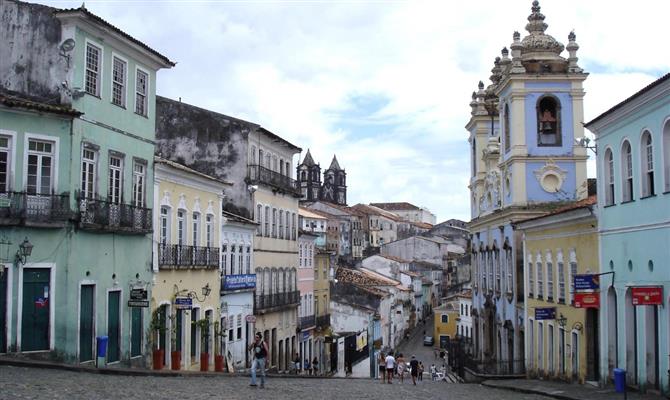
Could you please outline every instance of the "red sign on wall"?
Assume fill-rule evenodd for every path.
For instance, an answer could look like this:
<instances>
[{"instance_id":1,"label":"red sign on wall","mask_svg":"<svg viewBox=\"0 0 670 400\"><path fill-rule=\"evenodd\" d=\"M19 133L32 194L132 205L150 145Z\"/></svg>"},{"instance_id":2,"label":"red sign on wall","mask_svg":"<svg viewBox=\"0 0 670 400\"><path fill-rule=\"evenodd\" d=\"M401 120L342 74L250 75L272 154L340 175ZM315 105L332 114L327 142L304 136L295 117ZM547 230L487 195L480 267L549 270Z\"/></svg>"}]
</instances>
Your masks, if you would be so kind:
<instances>
[{"instance_id":1,"label":"red sign on wall","mask_svg":"<svg viewBox=\"0 0 670 400\"><path fill-rule=\"evenodd\" d=\"M598 291L594 293L574 293L574 303L576 308L599 308L600 304L600 295Z\"/></svg>"},{"instance_id":2,"label":"red sign on wall","mask_svg":"<svg viewBox=\"0 0 670 400\"><path fill-rule=\"evenodd\" d=\"M637 306L646 305L662 305L663 301L663 287L632 287L632 304Z\"/></svg>"}]
</instances>

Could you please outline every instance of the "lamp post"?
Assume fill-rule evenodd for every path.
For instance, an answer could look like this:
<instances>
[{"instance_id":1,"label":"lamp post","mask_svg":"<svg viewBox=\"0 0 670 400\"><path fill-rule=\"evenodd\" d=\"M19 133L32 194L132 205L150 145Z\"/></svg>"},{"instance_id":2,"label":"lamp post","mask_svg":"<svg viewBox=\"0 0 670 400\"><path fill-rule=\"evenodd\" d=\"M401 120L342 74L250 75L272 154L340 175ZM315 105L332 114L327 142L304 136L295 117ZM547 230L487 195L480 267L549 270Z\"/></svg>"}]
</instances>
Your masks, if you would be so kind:
<instances>
[{"instance_id":1,"label":"lamp post","mask_svg":"<svg viewBox=\"0 0 670 400\"><path fill-rule=\"evenodd\" d=\"M16 254L15 258L17 263L19 262L23 265L26 265L27 259L31 254L34 246L30 242L26 236L24 240L19 246L19 249Z\"/></svg>"}]
</instances>

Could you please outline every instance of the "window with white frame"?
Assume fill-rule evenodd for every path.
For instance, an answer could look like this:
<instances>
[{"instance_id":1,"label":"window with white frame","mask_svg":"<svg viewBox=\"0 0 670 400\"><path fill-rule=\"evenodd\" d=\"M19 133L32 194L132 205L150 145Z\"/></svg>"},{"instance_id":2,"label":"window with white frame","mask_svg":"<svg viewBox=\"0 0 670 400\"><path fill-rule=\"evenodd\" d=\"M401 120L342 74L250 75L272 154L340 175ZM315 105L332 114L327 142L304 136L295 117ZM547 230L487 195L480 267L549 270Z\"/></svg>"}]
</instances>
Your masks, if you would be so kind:
<instances>
[{"instance_id":1,"label":"window with white frame","mask_svg":"<svg viewBox=\"0 0 670 400\"><path fill-rule=\"evenodd\" d=\"M88 148L82 148L82 164L81 187L81 192L83 197L89 199L95 198L96 192L96 184L97 154L95 150Z\"/></svg>"},{"instance_id":2,"label":"window with white frame","mask_svg":"<svg viewBox=\"0 0 670 400\"><path fill-rule=\"evenodd\" d=\"M160 225L160 243L163 245L169 244L170 240L169 236L170 234L170 211L168 207L162 205L161 210Z\"/></svg>"},{"instance_id":3,"label":"window with white frame","mask_svg":"<svg viewBox=\"0 0 670 400\"><path fill-rule=\"evenodd\" d=\"M248 245L246 247L246 272L247 274L251 274L251 247L252 246Z\"/></svg>"},{"instance_id":4,"label":"window with white frame","mask_svg":"<svg viewBox=\"0 0 670 400\"><path fill-rule=\"evenodd\" d=\"M140 207L144 207L145 203L145 193L146 171L146 164L142 162L135 161L133 169L133 205Z\"/></svg>"},{"instance_id":5,"label":"window with white frame","mask_svg":"<svg viewBox=\"0 0 670 400\"><path fill-rule=\"evenodd\" d=\"M284 237L284 231L283 227L284 217L284 212L283 210L279 210L278 230L278 235L279 239L283 239Z\"/></svg>"},{"instance_id":6,"label":"window with white frame","mask_svg":"<svg viewBox=\"0 0 670 400\"><path fill-rule=\"evenodd\" d=\"M275 208L273 208L272 213L272 231L271 235L273 238L277 238L277 209Z\"/></svg>"},{"instance_id":7,"label":"window with white frame","mask_svg":"<svg viewBox=\"0 0 670 400\"><path fill-rule=\"evenodd\" d=\"M285 238L286 240L290 240L291 238L290 234L291 230L291 222L289 218L289 213L287 210L285 214L286 219L285 230Z\"/></svg>"},{"instance_id":8,"label":"window with white frame","mask_svg":"<svg viewBox=\"0 0 670 400\"><path fill-rule=\"evenodd\" d=\"M296 234L297 230L296 221L296 214L292 212L291 233L292 231L292 240L296 240Z\"/></svg>"},{"instance_id":9,"label":"window with white frame","mask_svg":"<svg viewBox=\"0 0 670 400\"><path fill-rule=\"evenodd\" d=\"M149 75L145 72L137 68L136 73L136 85L135 108L135 113L142 116L148 116L148 95Z\"/></svg>"},{"instance_id":10,"label":"window with white frame","mask_svg":"<svg viewBox=\"0 0 670 400\"><path fill-rule=\"evenodd\" d=\"M222 269L224 274L227 274L228 262L228 245L227 243L223 243L221 247L221 263ZM262 284L262 279L261 282Z\"/></svg>"},{"instance_id":11,"label":"window with white frame","mask_svg":"<svg viewBox=\"0 0 670 400\"><path fill-rule=\"evenodd\" d=\"M229 272L231 275L236 274L235 268L236 269L235 263L236 265L236 248L235 243L231 245L230 253L230 257Z\"/></svg>"},{"instance_id":12,"label":"window with white frame","mask_svg":"<svg viewBox=\"0 0 670 400\"><path fill-rule=\"evenodd\" d=\"M10 191L10 169L11 161L10 157L11 153L11 138L7 136L0 136L0 193L4 193Z\"/></svg>"},{"instance_id":13,"label":"window with white frame","mask_svg":"<svg viewBox=\"0 0 670 400\"><path fill-rule=\"evenodd\" d=\"M266 205L265 210L264 226L265 224L264 232L264 236L266 237L270 237L270 207Z\"/></svg>"},{"instance_id":14,"label":"window with white frame","mask_svg":"<svg viewBox=\"0 0 670 400\"><path fill-rule=\"evenodd\" d=\"M500 292L501 288L501 268L500 251L496 249L495 251L494 249L494 265L496 278L495 285L495 290Z\"/></svg>"},{"instance_id":15,"label":"window with white frame","mask_svg":"<svg viewBox=\"0 0 670 400\"><path fill-rule=\"evenodd\" d=\"M100 97L100 79L102 52L100 48L90 43L86 43L86 60L85 83L85 92L94 96Z\"/></svg>"},{"instance_id":16,"label":"window with white frame","mask_svg":"<svg viewBox=\"0 0 670 400\"><path fill-rule=\"evenodd\" d=\"M487 278L488 258L488 252L483 252L482 255L482 262L483 260L482 267L482 288L485 292L488 288L487 283Z\"/></svg>"},{"instance_id":17,"label":"window with white frame","mask_svg":"<svg viewBox=\"0 0 670 400\"><path fill-rule=\"evenodd\" d=\"M112 103L118 106L126 108L126 88L127 66L126 62L118 57L114 56L113 59L112 84Z\"/></svg>"},{"instance_id":18,"label":"window with white frame","mask_svg":"<svg viewBox=\"0 0 670 400\"><path fill-rule=\"evenodd\" d=\"M653 154L652 137L649 131L645 131L642 136L640 152L641 167L642 173L642 197L652 196L655 194L654 181L654 171Z\"/></svg>"},{"instance_id":19,"label":"window with white frame","mask_svg":"<svg viewBox=\"0 0 670 400\"><path fill-rule=\"evenodd\" d=\"M185 210L178 210L177 215L177 235L178 245L181 246L186 245L186 231Z\"/></svg>"},{"instance_id":20,"label":"window with white frame","mask_svg":"<svg viewBox=\"0 0 670 400\"><path fill-rule=\"evenodd\" d=\"M206 223L205 227L206 231L206 247L212 247L213 233L213 215L207 213L206 218Z\"/></svg>"},{"instance_id":21,"label":"window with white frame","mask_svg":"<svg viewBox=\"0 0 670 400\"><path fill-rule=\"evenodd\" d=\"M553 261L552 256L550 252L546 253L547 276L547 298L550 302L554 297L554 292L553 277L554 273L553 268Z\"/></svg>"},{"instance_id":22,"label":"window with white frame","mask_svg":"<svg viewBox=\"0 0 670 400\"><path fill-rule=\"evenodd\" d=\"M562 254L560 251L557 255L557 266L558 272L557 270L558 277L557 275L558 285L558 294L557 298L558 302L563 303L565 302L565 280L564 273L565 275L564 267L564 263L562 258Z\"/></svg>"},{"instance_id":23,"label":"window with white frame","mask_svg":"<svg viewBox=\"0 0 670 400\"><path fill-rule=\"evenodd\" d=\"M509 249L506 249L506 255L507 263L506 261L507 269L507 285L506 289L508 293L512 293L513 291L513 263L512 252L511 248L507 248Z\"/></svg>"},{"instance_id":24,"label":"window with white frame","mask_svg":"<svg viewBox=\"0 0 670 400\"><path fill-rule=\"evenodd\" d=\"M633 175L632 152L630 144L628 141L624 141L621 152L622 166L622 182L623 202L628 202L633 200Z\"/></svg>"},{"instance_id":25,"label":"window with white frame","mask_svg":"<svg viewBox=\"0 0 670 400\"><path fill-rule=\"evenodd\" d=\"M122 189L123 169L123 161L121 157L115 156L110 156L109 161L109 178L108 197L110 202L116 204L121 204Z\"/></svg>"},{"instance_id":26,"label":"window with white frame","mask_svg":"<svg viewBox=\"0 0 670 400\"><path fill-rule=\"evenodd\" d=\"M262 216L263 208L261 204L257 204L256 209L256 215L257 231L257 236L262 236L262 227L263 229L262 220Z\"/></svg>"},{"instance_id":27,"label":"window with white frame","mask_svg":"<svg viewBox=\"0 0 670 400\"><path fill-rule=\"evenodd\" d=\"M51 142L30 139L28 143L27 183L26 189L28 194L41 194L45 195L51 193L53 189L53 170L54 144Z\"/></svg>"},{"instance_id":28,"label":"window with white frame","mask_svg":"<svg viewBox=\"0 0 670 400\"><path fill-rule=\"evenodd\" d=\"M571 303L574 303L574 295L575 291L574 286L574 278L576 274L577 276L578 263L577 265L576 255L574 251L571 251L570 256L570 273L571 277L570 282L570 299Z\"/></svg>"},{"instance_id":29,"label":"window with white frame","mask_svg":"<svg viewBox=\"0 0 670 400\"><path fill-rule=\"evenodd\" d=\"M538 298L540 298L544 297L543 271L542 257L539 253L537 256L536 264L537 270L537 294Z\"/></svg>"},{"instance_id":30,"label":"window with white frame","mask_svg":"<svg viewBox=\"0 0 670 400\"><path fill-rule=\"evenodd\" d=\"M613 205L615 197L614 190L614 164L613 155L611 149L607 148L605 152L605 164L604 168L605 178L605 205Z\"/></svg>"},{"instance_id":31,"label":"window with white frame","mask_svg":"<svg viewBox=\"0 0 670 400\"><path fill-rule=\"evenodd\" d=\"M244 272L244 247L241 243L238 247L238 252L237 273L239 274L243 274Z\"/></svg>"},{"instance_id":32,"label":"window with white frame","mask_svg":"<svg viewBox=\"0 0 670 400\"><path fill-rule=\"evenodd\" d=\"M200 213L196 212L195 211L192 215L192 245L195 246L199 246L200 238Z\"/></svg>"},{"instance_id":33,"label":"window with white frame","mask_svg":"<svg viewBox=\"0 0 670 400\"><path fill-rule=\"evenodd\" d=\"M663 130L663 160L664 182L664 189L665 193L670 192L670 119L665 124Z\"/></svg>"},{"instance_id":34,"label":"window with white frame","mask_svg":"<svg viewBox=\"0 0 670 400\"><path fill-rule=\"evenodd\" d=\"M488 254L488 275L489 289L492 290L494 289L493 268L495 255L494 251L489 251Z\"/></svg>"}]
</instances>

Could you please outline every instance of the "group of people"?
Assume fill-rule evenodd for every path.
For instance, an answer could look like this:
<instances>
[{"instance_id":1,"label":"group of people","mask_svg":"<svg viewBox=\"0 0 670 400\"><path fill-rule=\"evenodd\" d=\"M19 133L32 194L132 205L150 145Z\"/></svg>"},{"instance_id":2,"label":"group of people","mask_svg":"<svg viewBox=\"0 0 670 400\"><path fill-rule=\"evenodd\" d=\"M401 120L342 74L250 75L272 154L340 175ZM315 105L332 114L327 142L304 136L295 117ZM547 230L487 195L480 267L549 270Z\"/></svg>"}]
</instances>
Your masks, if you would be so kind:
<instances>
[{"instance_id":1,"label":"group of people","mask_svg":"<svg viewBox=\"0 0 670 400\"><path fill-rule=\"evenodd\" d=\"M417 380L422 382L424 367L422 362L417 360L413 354L409 363L409 366L401 352L395 358L392 351L387 354L380 353L379 360L379 376L383 383L391 384L394 376L398 377L403 384L405 372L409 371L413 384L416 385Z\"/></svg>"},{"instance_id":2,"label":"group of people","mask_svg":"<svg viewBox=\"0 0 670 400\"><path fill-rule=\"evenodd\" d=\"M293 370L297 375L300 371L302 366L304 372L308 375L318 375L318 371L319 371L318 367L319 363L317 357L314 357L310 364L309 359L305 359L303 365L301 362L301 358L299 354L300 353L296 353L293 362Z\"/></svg>"}]
</instances>

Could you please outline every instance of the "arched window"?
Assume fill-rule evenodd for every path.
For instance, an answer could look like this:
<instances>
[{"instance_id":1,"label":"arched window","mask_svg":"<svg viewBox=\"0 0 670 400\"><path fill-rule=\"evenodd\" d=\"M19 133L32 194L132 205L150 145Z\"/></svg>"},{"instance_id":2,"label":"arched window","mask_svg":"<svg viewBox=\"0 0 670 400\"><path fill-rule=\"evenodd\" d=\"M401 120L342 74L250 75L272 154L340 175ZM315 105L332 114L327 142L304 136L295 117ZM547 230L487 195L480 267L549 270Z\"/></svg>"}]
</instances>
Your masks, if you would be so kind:
<instances>
[{"instance_id":1,"label":"arched window","mask_svg":"<svg viewBox=\"0 0 670 400\"><path fill-rule=\"evenodd\" d=\"M263 208L261 204L257 204L256 215L256 223L258 224L257 229L257 236L261 236L262 234L262 208Z\"/></svg>"},{"instance_id":2,"label":"arched window","mask_svg":"<svg viewBox=\"0 0 670 400\"><path fill-rule=\"evenodd\" d=\"M264 224L264 236L269 238L270 234L270 226L269 228L270 220L270 207L266 205L265 209Z\"/></svg>"},{"instance_id":3,"label":"arched window","mask_svg":"<svg viewBox=\"0 0 670 400\"><path fill-rule=\"evenodd\" d=\"M560 103L554 96L542 96L539 100L536 106L538 126L538 146L562 146L561 134L560 113Z\"/></svg>"},{"instance_id":4,"label":"arched window","mask_svg":"<svg viewBox=\"0 0 670 400\"><path fill-rule=\"evenodd\" d=\"M283 239L284 237L283 222L284 224L284 212L283 210L279 210L278 230L278 235L279 239Z\"/></svg>"},{"instance_id":5,"label":"arched window","mask_svg":"<svg viewBox=\"0 0 670 400\"><path fill-rule=\"evenodd\" d=\"M633 200L633 173L632 152L630 144L627 140L622 144L621 154L622 184L623 202L628 202Z\"/></svg>"},{"instance_id":6,"label":"arched window","mask_svg":"<svg viewBox=\"0 0 670 400\"><path fill-rule=\"evenodd\" d=\"M301 171L301 173L300 177L301 181L306 181L306 173L303 169L303 171Z\"/></svg>"},{"instance_id":7,"label":"arched window","mask_svg":"<svg viewBox=\"0 0 670 400\"><path fill-rule=\"evenodd\" d=\"M641 173L642 185L642 197L647 197L655 194L654 183L654 171L653 154L652 137L649 131L645 131L642 135L640 150Z\"/></svg>"},{"instance_id":8,"label":"arched window","mask_svg":"<svg viewBox=\"0 0 670 400\"><path fill-rule=\"evenodd\" d=\"M613 155L611 149L607 148L605 152L604 160L605 188L605 205L613 205L615 196L614 193L614 166Z\"/></svg>"},{"instance_id":9,"label":"arched window","mask_svg":"<svg viewBox=\"0 0 670 400\"><path fill-rule=\"evenodd\" d=\"M503 121L504 125L503 127L504 131L504 148L506 152L510 150L511 146L511 141L510 143L511 138L509 120L509 107L507 103L505 103L503 112L504 122Z\"/></svg>"},{"instance_id":10,"label":"arched window","mask_svg":"<svg viewBox=\"0 0 670 400\"><path fill-rule=\"evenodd\" d=\"M670 192L670 119L665 124L663 131L663 158L664 184L664 192Z\"/></svg>"},{"instance_id":11,"label":"arched window","mask_svg":"<svg viewBox=\"0 0 670 400\"><path fill-rule=\"evenodd\" d=\"M275 208L273 208L272 213L272 235L270 235L274 238L277 238L277 209Z\"/></svg>"}]
</instances>

